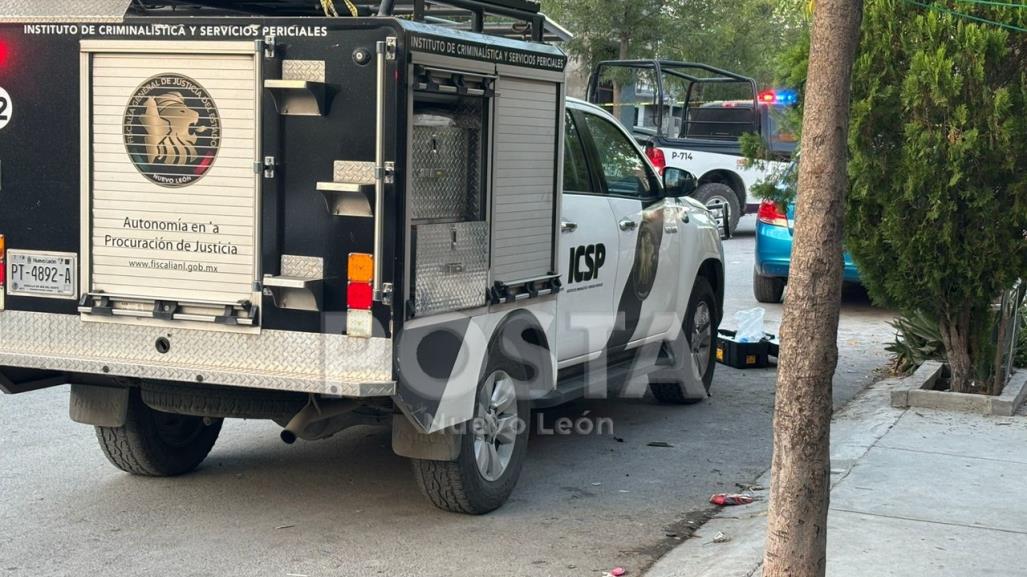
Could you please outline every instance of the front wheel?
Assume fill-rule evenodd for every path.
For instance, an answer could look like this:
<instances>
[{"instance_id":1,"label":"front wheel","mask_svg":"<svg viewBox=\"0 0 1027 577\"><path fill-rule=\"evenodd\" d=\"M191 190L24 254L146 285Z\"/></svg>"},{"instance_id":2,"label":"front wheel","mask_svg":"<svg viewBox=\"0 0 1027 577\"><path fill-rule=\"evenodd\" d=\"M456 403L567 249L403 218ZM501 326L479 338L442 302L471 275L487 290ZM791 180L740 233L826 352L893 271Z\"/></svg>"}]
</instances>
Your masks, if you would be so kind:
<instances>
[{"instance_id":1,"label":"front wheel","mask_svg":"<svg viewBox=\"0 0 1027 577\"><path fill-rule=\"evenodd\" d=\"M662 403L675 404L692 404L705 400L711 387L716 363L716 337L719 324L719 313L715 294L708 280L700 276L695 281L680 336L672 343L668 343L672 349L674 364L673 369L651 377L649 388L654 397Z\"/></svg>"},{"instance_id":2,"label":"front wheel","mask_svg":"<svg viewBox=\"0 0 1027 577\"><path fill-rule=\"evenodd\" d=\"M95 427L99 443L108 460L119 469L133 474L147 476L176 476L192 471L206 458L218 438L222 424L222 419L212 419L161 412L151 408L143 402L139 389L133 389L130 394L126 423L120 427Z\"/></svg>"},{"instance_id":3,"label":"front wheel","mask_svg":"<svg viewBox=\"0 0 1027 577\"><path fill-rule=\"evenodd\" d=\"M469 514L484 514L499 508L510 496L522 470L526 454L530 409L526 399L519 395L517 382L511 375L518 371L507 363L497 363L486 371L486 376L478 386L474 419L465 424L466 430L461 434L459 455L455 461L413 460L414 473L422 493L438 508L453 512Z\"/></svg>"},{"instance_id":4,"label":"front wheel","mask_svg":"<svg viewBox=\"0 0 1027 577\"><path fill-rule=\"evenodd\" d=\"M709 208L719 207L727 205L729 209L729 228L732 234L736 229L739 221L742 215L741 211L742 207L738 196L732 188L722 183L706 183L696 189L692 196Z\"/></svg>"}]
</instances>

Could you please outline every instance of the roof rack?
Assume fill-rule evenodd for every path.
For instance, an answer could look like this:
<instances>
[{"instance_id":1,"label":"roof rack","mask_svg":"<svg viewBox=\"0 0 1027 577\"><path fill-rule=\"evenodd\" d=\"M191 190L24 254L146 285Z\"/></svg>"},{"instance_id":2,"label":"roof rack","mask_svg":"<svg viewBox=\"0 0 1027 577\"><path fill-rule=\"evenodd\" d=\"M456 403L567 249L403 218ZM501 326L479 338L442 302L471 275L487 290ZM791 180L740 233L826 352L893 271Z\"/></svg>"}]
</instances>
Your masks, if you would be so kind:
<instances>
[{"instance_id":1,"label":"roof rack","mask_svg":"<svg viewBox=\"0 0 1027 577\"><path fill-rule=\"evenodd\" d=\"M570 34L560 26L550 23L540 11L539 4L532 0L355 0L361 16L394 16L486 34L539 41L564 41L570 39ZM312 0L134 0L132 6L135 13L149 14L168 11L291 17L302 16L326 16L318 1ZM340 14L345 13L345 0L334 0Z\"/></svg>"}]
</instances>

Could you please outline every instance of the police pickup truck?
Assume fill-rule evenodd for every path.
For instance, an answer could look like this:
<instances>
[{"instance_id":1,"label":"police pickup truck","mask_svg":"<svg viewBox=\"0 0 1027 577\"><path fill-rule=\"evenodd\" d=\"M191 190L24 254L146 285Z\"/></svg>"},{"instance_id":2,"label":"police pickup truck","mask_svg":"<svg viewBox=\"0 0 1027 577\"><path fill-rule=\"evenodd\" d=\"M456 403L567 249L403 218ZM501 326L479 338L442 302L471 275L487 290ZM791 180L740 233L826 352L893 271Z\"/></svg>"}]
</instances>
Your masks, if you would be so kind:
<instances>
[{"instance_id":1,"label":"police pickup truck","mask_svg":"<svg viewBox=\"0 0 1027 577\"><path fill-rule=\"evenodd\" d=\"M281 424L283 441L323 439L358 423L390 424L395 452L412 459L416 479L431 503L448 510L479 514L498 508L512 492L525 458L531 409L590 395L650 393L661 402L690 403L705 399L715 368L712 343L722 311L725 268L716 216L687 196L696 183L671 170L661 179L627 132L601 108L565 98L564 53L545 42L548 28L535 3L515 1L446 0L445 18L427 1L384 0L380 5L283 0L254 2L97 0L82 2L0 1L0 389L12 395L70 383L70 417L95 428L101 449L116 467L138 475L173 476L196 469L213 447L225 418L269 419Z\"/></svg>"},{"instance_id":2,"label":"police pickup truck","mask_svg":"<svg viewBox=\"0 0 1027 577\"><path fill-rule=\"evenodd\" d=\"M705 64L660 60L613 60L598 63L589 81L588 99L612 113L644 144L647 155L661 173L667 167L685 171L697 178L698 186L692 196L709 207L726 207L730 220L730 230L734 231L741 216L756 210L760 202L752 193L752 187L761 182L778 180L796 150L797 138L787 128L786 111L797 102L797 93L789 90L759 90L753 79ZM747 134L758 136L762 143L761 161L749 161L743 152L742 137Z\"/></svg>"}]
</instances>

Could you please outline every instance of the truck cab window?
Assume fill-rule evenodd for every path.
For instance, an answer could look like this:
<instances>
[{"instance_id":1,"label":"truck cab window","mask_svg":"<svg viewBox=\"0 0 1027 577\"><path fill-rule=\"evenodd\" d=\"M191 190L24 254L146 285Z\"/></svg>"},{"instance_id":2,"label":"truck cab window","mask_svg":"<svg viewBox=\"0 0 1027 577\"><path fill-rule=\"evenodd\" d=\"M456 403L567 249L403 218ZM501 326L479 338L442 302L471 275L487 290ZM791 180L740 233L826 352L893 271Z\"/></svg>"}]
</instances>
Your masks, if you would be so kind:
<instances>
[{"instance_id":1,"label":"truck cab window","mask_svg":"<svg viewBox=\"0 0 1027 577\"><path fill-rule=\"evenodd\" d=\"M565 127L564 190L570 192L594 192L589 176L583 144L572 116L567 113Z\"/></svg>"},{"instance_id":2,"label":"truck cab window","mask_svg":"<svg viewBox=\"0 0 1027 577\"><path fill-rule=\"evenodd\" d=\"M626 196L647 197L652 194L654 177L647 168L646 164L636 147L622 131L609 121L594 114L584 114L585 122L595 144L601 164L601 172L609 194Z\"/></svg>"}]
</instances>

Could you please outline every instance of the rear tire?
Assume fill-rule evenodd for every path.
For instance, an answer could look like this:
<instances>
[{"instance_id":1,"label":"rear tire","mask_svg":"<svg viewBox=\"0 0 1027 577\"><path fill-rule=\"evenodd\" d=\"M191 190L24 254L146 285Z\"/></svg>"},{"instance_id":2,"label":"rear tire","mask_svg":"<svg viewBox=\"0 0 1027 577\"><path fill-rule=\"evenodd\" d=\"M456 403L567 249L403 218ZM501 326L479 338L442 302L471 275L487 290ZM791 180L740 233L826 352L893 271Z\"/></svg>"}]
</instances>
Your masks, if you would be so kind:
<instances>
[{"instance_id":1,"label":"rear tire","mask_svg":"<svg viewBox=\"0 0 1027 577\"><path fill-rule=\"evenodd\" d=\"M756 300L761 303L781 303L785 287L785 279L777 277L771 277L760 275L754 268L753 275L753 290Z\"/></svg>"},{"instance_id":2,"label":"rear tire","mask_svg":"<svg viewBox=\"0 0 1027 577\"><path fill-rule=\"evenodd\" d=\"M710 207L727 204L730 212L729 216L730 230L733 234L742 215L739 197L731 187L721 183L707 183L698 187L692 196L706 206Z\"/></svg>"},{"instance_id":3,"label":"rear tire","mask_svg":"<svg viewBox=\"0 0 1027 577\"><path fill-rule=\"evenodd\" d=\"M289 420L307 404L308 399L305 394L272 390L252 389L235 389L224 387L213 387L185 384L143 383L141 389L141 398L146 405L155 410L185 415L225 418L238 418L260 420Z\"/></svg>"},{"instance_id":4,"label":"rear tire","mask_svg":"<svg viewBox=\"0 0 1027 577\"><path fill-rule=\"evenodd\" d=\"M139 389L133 389L130 394L126 423L120 427L95 427L99 443L108 460L119 469L132 474L146 476L177 476L192 471L206 458L218 438L222 425L222 419L208 420L210 424L206 424L204 418L166 413L154 410L143 403Z\"/></svg>"},{"instance_id":5,"label":"rear tire","mask_svg":"<svg viewBox=\"0 0 1027 577\"><path fill-rule=\"evenodd\" d=\"M693 355L698 363L705 394L698 394L694 391L688 391L682 377L661 381L650 380L649 388L654 397L661 403L672 404L694 404L702 401L706 398L711 387L716 365L716 337L720 319L716 297L711 285L707 279L701 276L696 278L693 288L679 340L679 345L675 347L675 370L679 376L692 360L688 355Z\"/></svg>"},{"instance_id":6,"label":"rear tire","mask_svg":"<svg viewBox=\"0 0 1027 577\"><path fill-rule=\"evenodd\" d=\"M508 360L489 364L483 380L478 386L474 419L464 424L466 431L461 434L459 455L455 461L437 461L418 459L412 460L415 477L422 492L435 507L451 512L478 515L493 511L505 503L514 489L524 464L529 433L527 424L530 420L530 405L511 376L519 373L519 368ZM488 464L478 465L482 460L487 460ZM495 392L505 390L497 397Z\"/></svg>"}]
</instances>

